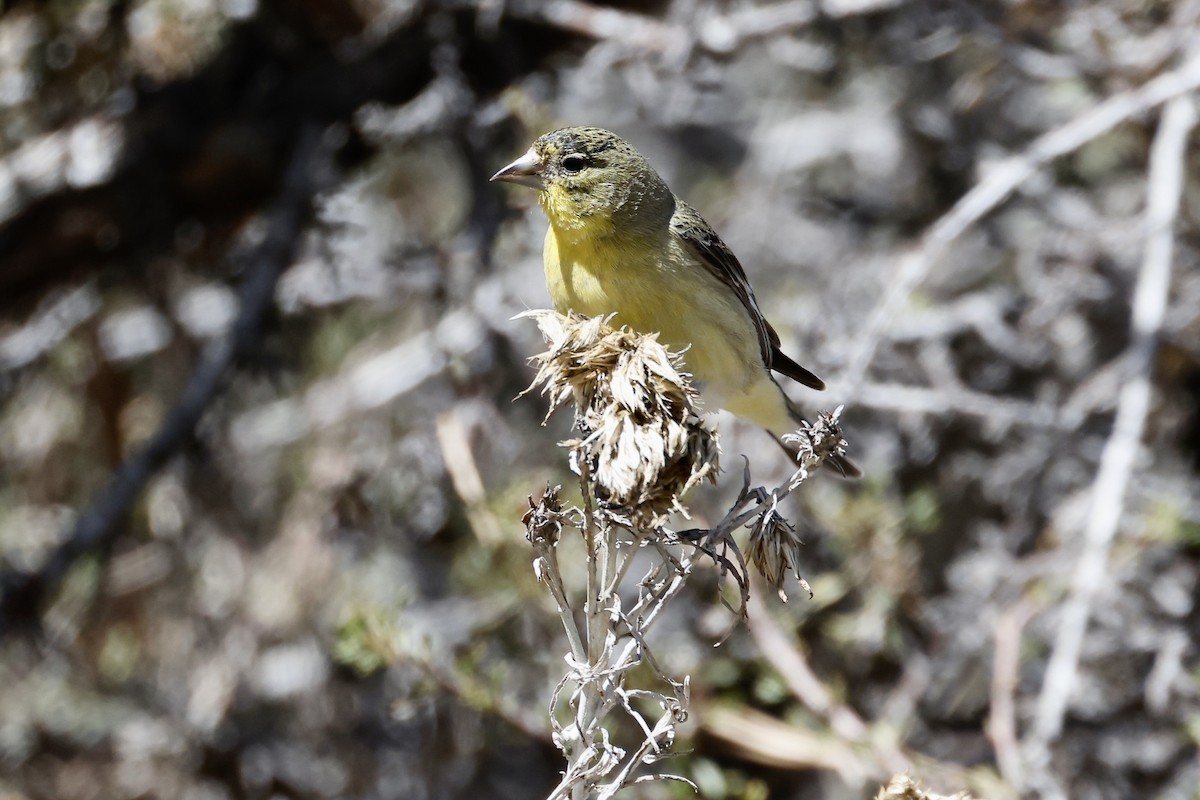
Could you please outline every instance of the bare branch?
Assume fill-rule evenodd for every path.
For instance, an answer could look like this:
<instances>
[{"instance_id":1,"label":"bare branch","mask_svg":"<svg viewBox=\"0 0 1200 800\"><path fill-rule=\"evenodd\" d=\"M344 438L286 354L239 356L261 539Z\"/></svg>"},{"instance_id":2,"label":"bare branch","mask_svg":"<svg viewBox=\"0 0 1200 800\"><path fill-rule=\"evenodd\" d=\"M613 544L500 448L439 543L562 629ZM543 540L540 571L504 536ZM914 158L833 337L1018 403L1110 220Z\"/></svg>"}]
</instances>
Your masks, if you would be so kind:
<instances>
[{"instance_id":1,"label":"bare branch","mask_svg":"<svg viewBox=\"0 0 1200 800\"><path fill-rule=\"evenodd\" d=\"M624 45L674 58L682 58L696 45L717 53L730 53L747 42L784 35L809 26L822 14L837 18L861 15L896 5L902 0L827 0L819 6L814 0L788 0L765 5L754 5L701 19L694 29L666 22L644 14L594 5L580 0L509 0L503 11L518 17L534 20L598 40L618 42ZM481 12L494 13L494 9L480 7ZM485 5L477 0L475 6Z\"/></svg>"},{"instance_id":2,"label":"bare branch","mask_svg":"<svg viewBox=\"0 0 1200 800\"><path fill-rule=\"evenodd\" d=\"M1083 547L1074 571L1070 595L1060 617L1058 632L1047 668L1028 745L1037 751L1058 738L1075 679L1080 652L1094 600L1105 584L1108 554L1122 515L1125 495L1137 457L1151 401L1153 363L1160 328L1167 302L1174 245L1174 227L1179 208L1185 172L1187 138L1196 122L1195 100L1189 95L1174 98L1164 110L1151 152L1147 192L1146 225L1148 236L1133 302L1133 338L1128 349L1133 373L1121 388L1113 428L1104 448L1092 491L1090 512L1084 533ZM1190 80L1200 86L1200 58L1190 63ZM1161 78L1151 83L1159 85L1156 97L1167 91ZM1176 89L1184 82L1180 76L1165 86Z\"/></svg>"},{"instance_id":3,"label":"bare branch","mask_svg":"<svg viewBox=\"0 0 1200 800\"><path fill-rule=\"evenodd\" d=\"M989 715L985 729L995 751L997 764L1002 775L1013 786L1023 785L1023 766L1020 758L1015 700L1020 662L1022 632L1034 610L1028 603L1020 602L1002 612L994 627L994 648Z\"/></svg>"},{"instance_id":4,"label":"bare branch","mask_svg":"<svg viewBox=\"0 0 1200 800\"><path fill-rule=\"evenodd\" d=\"M1012 398L992 396L962 388L929 388L888 383L865 383L855 395L832 388L830 395L835 402L851 402L856 405L894 412L940 415L956 414L983 418L993 423L1051 429L1070 430L1077 426L1079 416L1046 403L1034 403Z\"/></svg>"},{"instance_id":5,"label":"bare branch","mask_svg":"<svg viewBox=\"0 0 1200 800\"><path fill-rule=\"evenodd\" d=\"M1043 166L1104 134L1123 122L1200 87L1200 56L1193 56L1179 68L1156 77L1140 87L1112 96L1088 112L1034 140L1026 150L996 165L944 215L930 227L917 243L903 257L888 290L872 311L850 351L848 366L840 381L849 395L855 395L863 383L867 372L888 326L944 252L971 227L1006 200L1009 195Z\"/></svg>"},{"instance_id":6,"label":"bare branch","mask_svg":"<svg viewBox=\"0 0 1200 800\"><path fill-rule=\"evenodd\" d=\"M675 26L642 14L597 6L577 0L511 0L507 5L506 12L515 16L534 20L597 39L618 41L637 48L662 53L676 53L685 51L688 46L689 38L686 32Z\"/></svg>"}]
</instances>

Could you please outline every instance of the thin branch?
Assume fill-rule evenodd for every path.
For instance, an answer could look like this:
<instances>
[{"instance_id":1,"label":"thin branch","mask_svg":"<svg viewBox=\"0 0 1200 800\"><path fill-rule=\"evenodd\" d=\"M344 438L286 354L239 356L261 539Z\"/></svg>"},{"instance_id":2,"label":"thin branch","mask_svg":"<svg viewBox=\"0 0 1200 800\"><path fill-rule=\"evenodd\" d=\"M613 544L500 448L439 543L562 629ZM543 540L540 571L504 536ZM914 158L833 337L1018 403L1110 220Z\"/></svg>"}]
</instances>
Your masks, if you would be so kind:
<instances>
[{"instance_id":1,"label":"thin branch","mask_svg":"<svg viewBox=\"0 0 1200 800\"><path fill-rule=\"evenodd\" d=\"M747 596L746 561L731 534L740 527L750 526L752 562L778 588L797 562L795 530L778 513L778 502L845 446L837 421L841 408L781 438L797 460L793 475L773 491L750 486L749 472L736 504L717 528L676 535L662 527L667 513L684 510L679 497L716 470L720 450L716 434L694 410L695 392L679 369L679 356L665 351L655 338L610 328L604 319L531 312L551 349L535 358L539 368L531 389L540 385L552 408L573 399L578 437L561 443L579 480L582 507L564 511L555 488L547 490L522 519L535 552L535 574L550 587L572 644L568 674L554 691L550 706L555 743L568 761L563 778L550 797L589 800L613 796L635 780L634 772L669 755L689 704L689 679L673 680L653 656L646 637L690 577L698 552L706 553L738 579L744 611ZM555 552L565 528L581 532L587 557L584 614L587 640L581 646L573 632ZM646 570L627 611L620 591L622 580L642 544L652 545ZM635 723L641 742L635 749L616 745L606 721L621 709ZM574 686L568 701L574 719L565 727L557 722L565 686ZM663 711L655 724L633 702L657 702ZM649 672L657 688L635 688L627 683L636 673ZM656 772L649 779L682 779ZM626 537L629 550L622 556L620 549Z\"/></svg>"},{"instance_id":2,"label":"thin branch","mask_svg":"<svg viewBox=\"0 0 1200 800\"><path fill-rule=\"evenodd\" d=\"M649 607L649 611L644 611L641 599L627 618L639 618L640 637L644 637L657 619L667 602L675 596L684 586L692 570L692 562L690 556L686 556L678 561L674 561L675 570L671 575L671 580L660 593L648 595L655 601ZM645 639L632 636L615 660L617 664L624 663ZM660 550L666 550L660 544Z\"/></svg>"},{"instance_id":3,"label":"thin branch","mask_svg":"<svg viewBox=\"0 0 1200 800\"><path fill-rule=\"evenodd\" d=\"M453 489L463 503L472 530L481 543L490 547L497 547L503 540L503 534L498 521L487 505L486 490L472 449L468 432L459 409L455 408L438 415L435 420L435 430L444 465Z\"/></svg>"},{"instance_id":4,"label":"thin branch","mask_svg":"<svg viewBox=\"0 0 1200 800\"><path fill-rule=\"evenodd\" d=\"M748 626L761 654L773 665L797 700L826 721L830 729L840 740L868 746L875 771L904 772L912 767L912 759L898 747L872 736L869 726L853 709L837 700L811 668L804 655L773 618L761 599L762 592L753 592L750 598L750 611Z\"/></svg>"},{"instance_id":5,"label":"thin branch","mask_svg":"<svg viewBox=\"0 0 1200 800\"><path fill-rule=\"evenodd\" d=\"M1016 694L1020 662L1022 631L1035 610L1031 604L1022 601L1004 610L996 621L993 632L994 646L990 695L990 708L985 730L995 752L997 765L1002 776L1013 786L1023 786L1023 765L1021 760L1017 730Z\"/></svg>"},{"instance_id":6,"label":"thin branch","mask_svg":"<svg viewBox=\"0 0 1200 800\"><path fill-rule=\"evenodd\" d=\"M9 573L0 576L3 599L0 603L0 638L6 633L14 616L27 616L58 587L72 565L82 555L108 547L121 531L121 524L147 483L194 434L195 428L236 362L253 353L260 343L264 319L273 302L276 284L282 271L293 261L304 227L312 213L314 197L331 173L319 129L312 125L300 134L278 199L268 218L268 233L249 262L251 266L240 291L240 312L227 336L207 350L158 431L135 455L123 462L107 485L99 492L58 547L34 574Z\"/></svg>"},{"instance_id":7,"label":"thin branch","mask_svg":"<svg viewBox=\"0 0 1200 800\"><path fill-rule=\"evenodd\" d=\"M895 412L940 415L956 414L984 419L993 424L1016 425L1045 429L1074 430L1078 426L1080 414L1073 409L1062 409L1045 402L1032 402L958 388L933 388L887 383L868 382L861 385L855 393L832 388L829 395L830 401Z\"/></svg>"},{"instance_id":8,"label":"thin branch","mask_svg":"<svg viewBox=\"0 0 1200 800\"><path fill-rule=\"evenodd\" d=\"M861 742L867 740L869 731L866 724L853 710L838 702L813 671L804 655L773 618L761 598L761 592L751 592L748 627L760 652L778 672L794 697L810 710L827 721L834 733L848 742ZM904 765L895 765L892 769L903 769Z\"/></svg>"},{"instance_id":9,"label":"thin branch","mask_svg":"<svg viewBox=\"0 0 1200 800\"><path fill-rule=\"evenodd\" d=\"M546 561L542 576L553 596L574 658L581 663L585 663L587 658L587 650L575 621L573 613L563 585L557 557L557 548L549 547L544 549L542 556Z\"/></svg>"},{"instance_id":10,"label":"thin branch","mask_svg":"<svg viewBox=\"0 0 1200 800\"><path fill-rule=\"evenodd\" d=\"M674 58L684 58L695 45L716 53L731 53L747 42L784 35L809 26L824 12L827 16L844 17L868 13L894 4L900 0L844 0L826 3L822 10L813 0L786 0L765 5L751 6L701 19L693 26L678 25L640 13L599 6L579 0L510 0L503 11L514 16L535 21L603 41L609 41ZM484 5L476 0L475 7Z\"/></svg>"},{"instance_id":11,"label":"thin branch","mask_svg":"<svg viewBox=\"0 0 1200 800\"><path fill-rule=\"evenodd\" d=\"M595 671L605 655L606 636L605 613L599 596L601 588L598 573L598 562L602 556L599 550L612 534L610 526L599 526L593 506L587 459L584 454L579 454L578 461L579 482L584 504L584 537L587 565L584 610L586 636L587 670ZM590 749L594 747L592 728L600 716L604 698L604 681L597 676L583 676L578 690L580 698L576 718L580 742ZM586 800L589 794L587 781L582 781L573 785L571 797L575 800ZM581 759L577 764L587 762Z\"/></svg>"},{"instance_id":12,"label":"thin branch","mask_svg":"<svg viewBox=\"0 0 1200 800\"><path fill-rule=\"evenodd\" d=\"M663 53L686 52L690 37L679 27L645 15L613 8L600 7L577 0L510 0L505 10L510 15L555 26L564 30L602 40L617 41L644 50Z\"/></svg>"},{"instance_id":13,"label":"thin branch","mask_svg":"<svg viewBox=\"0 0 1200 800\"><path fill-rule=\"evenodd\" d=\"M1146 228L1148 236L1133 302L1132 340L1128 349L1133 373L1121 388L1114 425L1101 456L1100 466L1092 488L1091 507L1068 601L1062 611L1057 634L1037 706L1030 746L1041 749L1056 739L1061 731L1093 602L1105 583L1109 550L1122 514L1125 495L1135 464L1151 402L1153 367L1159 332L1167 303L1174 246L1174 226L1179 209L1185 173L1187 139L1197 119L1193 97L1176 97L1165 107L1151 151L1147 192ZM1191 78L1200 86L1200 58L1191 62ZM1168 85L1178 87L1182 79L1178 78Z\"/></svg>"},{"instance_id":14,"label":"thin branch","mask_svg":"<svg viewBox=\"0 0 1200 800\"><path fill-rule=\"evenodd\" d=\"M605 595L611 595L617 594L646 537L646 532L639 529L634 531L627 550L605 588Z\"/></svg>"}]
</instances>

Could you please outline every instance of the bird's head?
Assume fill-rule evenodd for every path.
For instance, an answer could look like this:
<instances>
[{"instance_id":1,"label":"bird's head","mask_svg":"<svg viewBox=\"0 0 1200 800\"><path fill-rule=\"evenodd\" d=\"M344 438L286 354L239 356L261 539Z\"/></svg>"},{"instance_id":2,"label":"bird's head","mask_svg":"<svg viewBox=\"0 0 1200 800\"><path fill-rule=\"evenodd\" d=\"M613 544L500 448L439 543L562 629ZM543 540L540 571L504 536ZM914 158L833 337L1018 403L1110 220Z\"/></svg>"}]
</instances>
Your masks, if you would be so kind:
<instances>
[{"instance_id":1,"label":"bird's head","mask_svg":"<svg viewBox=\"0 0 1200 800\"><path fill-rule=\"evenodd\" d=\"M492 179L516 183L541 190L538 198L553 226L561 230L609 230L618 224L627 229L666 223L673 209L673 198L665 183L638 151L611 131L591 127L573 127L556 130L539 137L525 154L498 172Z\"/></svg>"}]
</instances>

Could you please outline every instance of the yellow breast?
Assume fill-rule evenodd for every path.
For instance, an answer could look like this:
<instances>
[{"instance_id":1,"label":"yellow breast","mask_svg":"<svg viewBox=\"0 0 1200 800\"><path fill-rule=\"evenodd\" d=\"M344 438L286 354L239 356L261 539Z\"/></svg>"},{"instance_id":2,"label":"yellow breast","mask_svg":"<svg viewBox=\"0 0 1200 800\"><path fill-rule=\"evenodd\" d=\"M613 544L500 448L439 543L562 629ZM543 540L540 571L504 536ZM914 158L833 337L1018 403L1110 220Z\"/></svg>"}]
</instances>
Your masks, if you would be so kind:
<instances>
[{"instance_id":1,"label":"yellow breast","mask_svg":"<svg viewBox=\"0 0 1200 800\"><path fill-rule=\"evenodd\" d=\"M618 235L592 236L579 229L564 231L551 226L545 241L544 262L548 290L556 309L563 313L572 310L587 316L615 314L614 323L647 333L659 332L661 341L673 350L683 350L686 367L709 393L722 397L739 394L766 375L754 328L747 313L731 291L705 269L668 230L659 241Z\"/></svg>"},{"instance_id":2,"label":"yellow breast","mask_svg":"<svg viewBox=\"0 0 1200 800\"><path fill-rule=\"evenodd\" d=\"M719 279L695 251L669 228L668 220L676 205L664 183L646 166L647 174L625 187L628 191L617 198L608 184L592 186L590 191L573 191L559 181L550 181L538 198L551 224L544 246L544 267L550 295L558 312L574 311L591 317L614 315L614 323L645 333L658 333L660 342L683 355L685 367L693 376L709 409L723 408L773 431L790 428L789 408L780 387L773 381L763 359L753 319L732 289Z\"/></svg>"}]
</instances>

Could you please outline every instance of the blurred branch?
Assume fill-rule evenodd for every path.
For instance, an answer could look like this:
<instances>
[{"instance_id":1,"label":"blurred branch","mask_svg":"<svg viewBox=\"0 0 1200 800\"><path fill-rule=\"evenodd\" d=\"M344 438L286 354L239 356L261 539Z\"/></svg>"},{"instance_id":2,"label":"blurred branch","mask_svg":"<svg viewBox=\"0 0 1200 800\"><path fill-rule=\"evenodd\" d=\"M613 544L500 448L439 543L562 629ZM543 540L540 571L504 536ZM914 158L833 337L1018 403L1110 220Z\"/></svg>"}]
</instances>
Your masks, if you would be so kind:
<instances>
[{"instance_id":1,"label":"blurred branch","mask_svg":"<svg viewBox=\"0 0 1200 800\"><path fill-rule=\"evenodd\" d=\"M787 685L793 696L828 725L828 732L807 731L753 712L726 712L722 709L706 709L700 717L708 732L732 745L741 756L778 767L799 768L817 767L836 771L851 785L865 782L870 776L914 771L920 774L934 776L948 785L962 786L968 784L968 776L960 767L914 752L907 752L896 743L896 735L885 722L878 720L870 725L852 708L839 700L813 670L801 648L774 618L755 591L749 598L750 611L747 624L760 652L771 664Z\"/></svg>"},{"instance_id":2,"label":"blurred branch","mask_svg":"<svg viewBox=\"0 0 1200 800\"><path fill-rule=\"evenodd\" d=\"M280 447L301 439L316 430L333 426L362 413L385 405L417 389L444 369L447 358L432 333L422 332L396 344L345 365L334 375L314 382L299 396L274 400L239 413L231 423L233 446L245 453Z\"/></svg>"},{"instance_id":3,"label":"blurred branch","mask_svg":"<svg viewBox=\"0 0 1200 800\"><path fill-rule=\"evenodd\" d=\"M265 316L272 305L276 283L284 268L293 261L304 227L311 214L314 197L330 173L329 155L317 127L310 124L298 139L281 193L268 217L267 235L251 258L246 278L241 288L240 311L228 335L204 354L172 409L154 436L135 454L126 460L79 518L70 532L36 572L29 574L7 572L0 577L0 637L8 631L14 616L36 616L41 599L55 591L78 556L108 547L119 533L120 525L151 478L191 438L202 415L221 388L223 380L236 361L254 352L259 345Z\"/></svg>"},{"instance_id":4,"label":"blurred branch","mask_svg":"<svg viewBox=\"0 0 1200 800\"><path fill-rule=\"evenodd\" d=\"M1015 697L1018 684L1021 650L1022 632L1034 613L1033 605L1023 600L1002 611L996 621L993 632L994 641L989 715L984 729L995 751L997 765L1002 776L1014 787L1024 784L1017 729L1017 713Z\"/></svg>"},{"instance_id":5,"label":"blurred branch","mask_svg":"<svg viewBox=\"0 0 1200 800\"><path fill-rule=\"evenodd\" d=\"M895 316L945 251L971 227L1006 200L1013 191L1045 165L1102 135L1121 123L1179 96L1200 87L1200 56L1193 56L1178 69L1162 74L1138 88L1114 95L1072 121L1037 138L1024 151L997 164L944 215L927 230L918 243L905 254L888 289L872 311L852 348L847 368L840 382L852 396L859 390L886 330Z\"/></svg>"},{"instance_id":6,"label":"blurred branch","mask_svg":"<svg viewBox=\"0 0 1200 800\"><path fill-rule=\"evenodd\" d=\"M751 594L748 627L760 652L778 672L795 698L826 721L833 732L843 740L859 743L867 740L869 731L866 724L854 710L839 702L811 668L804 654L779 625L757 594ZM887 767L892 770L903 770L909 766L905 758Z\"/></svg>"},{"instance_id":7,"label":"blurred branch","mask_svg":"<svg viewBox=\"0 0 1200 800\"><path fill-rule=\"evenodd\" d=\"M1040 428L1071 430L1077 425L1077 415L1068 415L1052 405L994 396L965 389L929 388L887 383L866 383L853 395L836 387L829 392L830 400L901 413L920 413L937 415L958 414L981 417L990 421L1007 425L1023 425Z\"/></svg>"},{"instance_id":8,"label":"blurred branch","mask_svg":"<svg viewBox=\"0 0 1200 800\"><path fill-rule=\"evenodd\" d=\"M81 286L52 293L41 302L38 308L25 325L0 339L0 375L20 368L34 361L65 338L82 323L95 316L100 307L100 299L96 288L89 283Z\"/></svg>"},{"instance_id":9,"label":"blurred branch","mask_svg":"<svg viewBox=\"0 0 1200 800\"><path fill-rule=\"evenodd\" d=\"M836 773L849 787L861 787L887 773L864 749L868 745L851 743L829 733L811 730L747 707L733 708L697 700L697 718L706 734L727 746L732 753L745 760L777 769L797 771L818 769ZM973 784L970 769L916 755L913 760L912 771L931 781L948 786L969 786ZM991 793L989 800L1016 800L1016 794L1000 791ZM922 797L927 795L913 794L899 797Z\"/></svg>"},{"instance_id":10,"label":"blurred branch","mask_svg":"<svg viewBox=\"0 0 1200 800\"><path fill-rule=\"evenodd\" d=\"M859 763L855 771L864 774L882 774L908 771L914 767L914 759L904 752L890 737L877 735L854 709L838 700L811 667L803 651L778 623L757 594L751 594L748 626L761 654L768 660L785 682L794 697L827 723L832 734L840 740L859 746L857 751Z\"/></svg>"},{"instance_id":11,"label":"blurred branch","mask_svg":"<svg viewBox=\"0 0 1200 800\"><path fill-rule=\"evenodd\" d=\"M694 26L678 25L646 15L614 8L602 7L578 0L500 0L504 11L516 17L536 21L598 40L613 41L643 50L679 57L685 56L692 47L699 46L716 53L730 53L750 41L783 35L808 26L822 14L835 18L864 14L899 5L902 0L827 0L819 5L812 0L788 0L765 5L750 6L726 13L700 18ZM481 13L490 17L496 14L495 0L474 0Z\"/></svg>"},{"instance_id":12,"label":"blurred branch","mask_svg":"<svg viewBox=\"0 0 1200 800\"><path fill-rule=\"evenodd\" d=\"M1167 304L1174 247L1174 229L1184 185L1188 137L1196 122L1195 99L1188 96L1172 99L1163 112L1150 155L1146 216L1147 240L1132 307L1132 340L1127 350L1132 373L1121 388L1114 425L1103 451L1091 495L1091 506L1079 559L1074 569L1070 596L1062 611L1057 634L1039 698L1027 753L1038 765L1048 761L1047 746L1059 736L1076 675L1079 657L1094 599L1105 585L1108 554L1123 512L1124 500L1140 447L1151 401L1152 377L1159 332ZM1200 85L1200 59L1193 61L1193 79Z\"/></svg>"},{"instance_id":13,"label":"blurred branch","mask_svg":"<svg viewBox=\"0 0 1200 800\"><path fill-rule=\"evenodd\" d=\"M526 705L480 685L474 677L431 658L422 658L406 655L402 661L416 668L431 681L444 691L457 698L465 705L486 714L490 714L531 740L546 744L551 743L551 732L540 715L536 714Z\"/></svg>"},{"instance_id":14,"label":"blurred branch","mask_svg":"<svg viewBox=\"0 0 1200 800\"><path fill-rule=\"evenodd\" d=\"M1007 287L1001 288L993 287L974 292L964 297L936 305L899 323L887 332L887 338L893 343L922 342L932 339L947 339L964 332L973 331L990 346L1010 359L1023 365L1034 365L1041 354L1038 349L1023 341L1005 320L1004 314L1019 303L1019 292Z\"/></svg>"},{"instance_id":15,"label":"blurred branch","mask_svg":"<svg viewBox=\"0 0 1200 800\"><path fill-rule=\"evenodd\" d=\"M487 504L487 496L482 477L471 446L470 437L459 408L455 408L437 415L435 427L443 462L455 492L463 503L471 528L481 543L490 548L494 548L502 544L504 536L499 523Z\"/></svg>"},{"instance_id":16,"label":"blurred branch","mask_svg":"<svg viewBox=\"0 0 1200 800\"><path fill-rule=\"evenodd\" d=\"M768 5L744 7L728 14L712 17L703 21L700 30L699 38L702 46L719 53L731 53L747 41L788 33L807 26L817 18L818 10L815 3L805 0L791 0Z\"/></svg>"},{"instance_id":17,"label":"blurred branch","mask_svg":"<svg viewBox=\"0 0 1200 800\"><path fill-rule=\"evenodd\" d=\"M657 52L676 53L687 49L689 38L687 32L681 28L646 15L610 8L600 7L578 0L508 0L503 3L505 12L516 17L540 22L599 40L617 41L642 49Z\"/></svg>"},{"instance_id":18,"label":"blurred branch","mask_svg":"<svg viewBox=\"0 0 1200 800\"><path fill-rule=\"evenodd\" d=\"M706 703L697 710L697 716L706 734L728 746L735 755L753 762L777 768L796 770L821 769L837 773L849 786L861 786L870 779L865 773L863 759L854 745L834 736L814 731L776 719L762 712L747 707L731 708L727 706Z\"/></svg>"}]
</instances>

